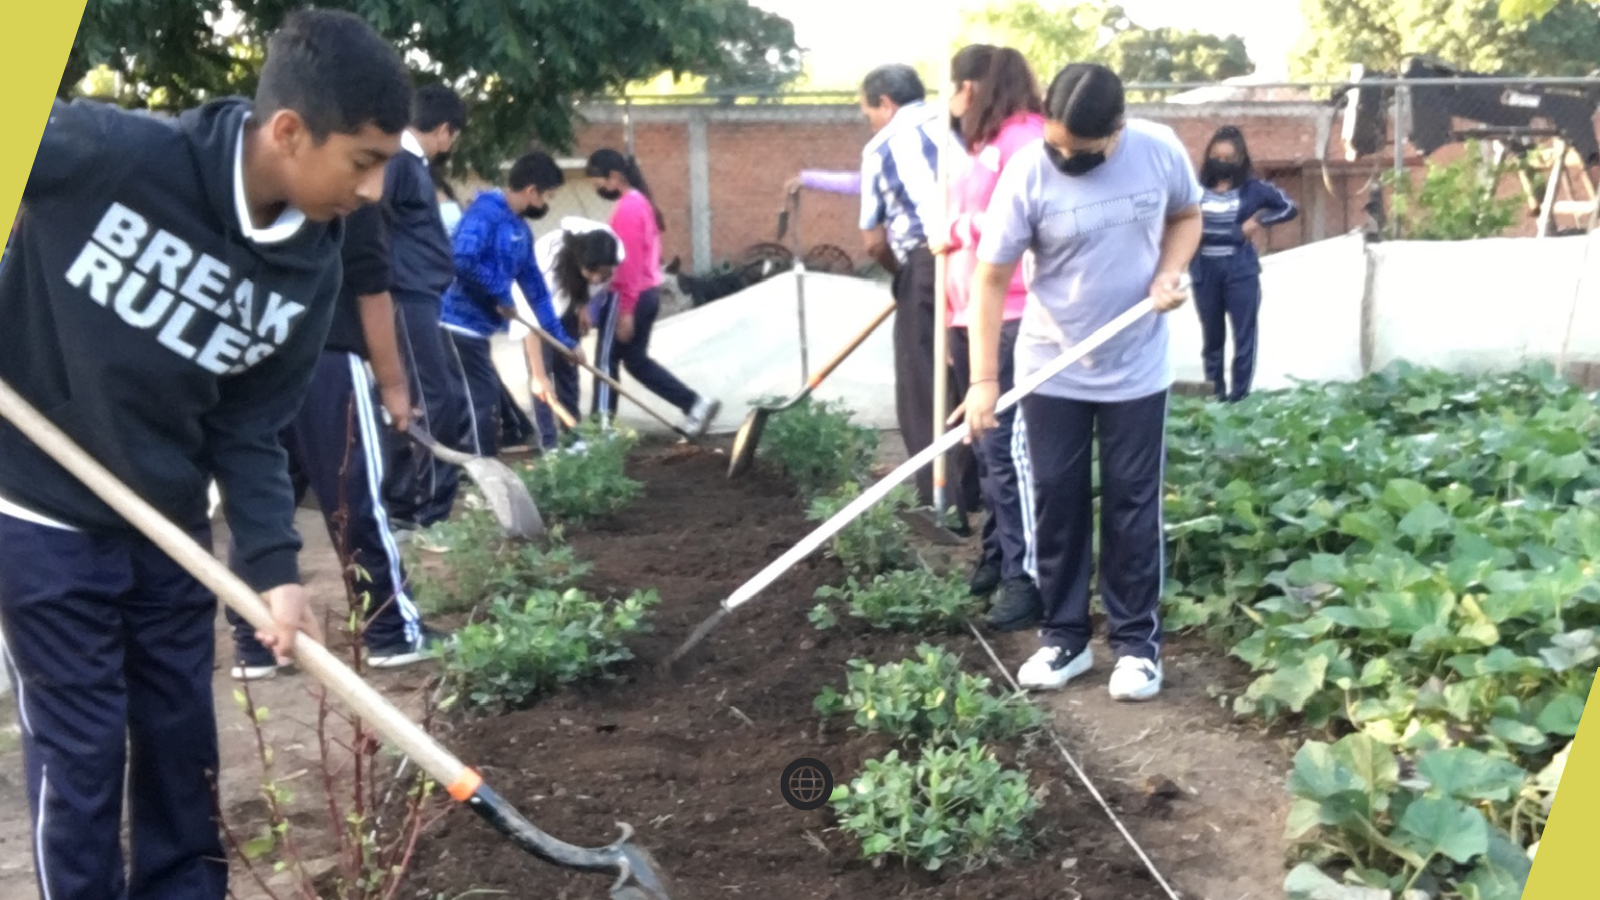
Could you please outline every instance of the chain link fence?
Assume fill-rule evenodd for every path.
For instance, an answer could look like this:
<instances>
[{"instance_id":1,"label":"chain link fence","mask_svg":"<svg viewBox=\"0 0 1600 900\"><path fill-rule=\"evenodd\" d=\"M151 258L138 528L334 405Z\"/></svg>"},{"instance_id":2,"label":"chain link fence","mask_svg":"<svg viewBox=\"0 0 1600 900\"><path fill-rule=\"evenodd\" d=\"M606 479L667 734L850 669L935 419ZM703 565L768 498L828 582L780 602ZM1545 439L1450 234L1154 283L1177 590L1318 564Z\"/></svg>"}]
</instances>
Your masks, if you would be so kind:
<instances>
[{"instance_id":1,"label":"chain link fence","mask_svg":"<svg viewBox=\"0 0 1600 900\"><path fill-rule=\"evenodd\" d=\"M1272 252L1358 230L1384 238L1452 235L1423 232L1424 214L1457 216L1463 236L1560 234L1587 230L1595 224L1597 204L1593 174L1600 163L1594 116L1600 104L1600 78L1472 77L1423 60L1410 60L1400 72L1355 72L1344 82L1277 82L1248 77L1218 83L1128 84L1132 115L1171 125L1198 161L1216 128L1233 124L1245 133L1258 173L1283 187L1301 208L1301 217L1266 234L1263 249ZM634 154L666 219L664 257L687 306L711 302L802 262L806 270L883 277L866 256L858 226L860 197L850 192L807 191L794 201L785 186L803 170L853 173L871 133L853 92L727 93L635 96L586 104L579 109L578 145L568 162L575 182L556 200L559 212L603 219L610 211L582 181L581 160L601 146ZM1498 219L1481 215L1485 204L1509 214Z\"/></svg>"}]
</instances>

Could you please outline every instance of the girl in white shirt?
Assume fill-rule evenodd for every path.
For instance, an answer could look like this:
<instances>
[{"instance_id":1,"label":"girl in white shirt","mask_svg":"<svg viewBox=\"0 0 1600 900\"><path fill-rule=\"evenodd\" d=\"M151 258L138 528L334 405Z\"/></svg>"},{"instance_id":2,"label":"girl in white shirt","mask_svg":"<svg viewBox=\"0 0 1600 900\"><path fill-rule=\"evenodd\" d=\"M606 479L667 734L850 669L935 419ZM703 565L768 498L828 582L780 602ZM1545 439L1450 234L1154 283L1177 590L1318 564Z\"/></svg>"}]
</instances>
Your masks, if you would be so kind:
<instances>
[{"instance_id":1,"label":"girl in white shirt","mask_svg":"<svg viewBox=\"0 0 1600 900\"><path fill-rule=\"evenodd\" d=\"M596 311L610 291L609 281L625 254L622 245L614 231L604 223L578 217L564 217L558 229L536 241L535 259L550 291L554 308L567 332L581 340L590 330ZM572 413L579 409L580 393L578 369L572 361L548 348L536 335L528 334L524 339L535 398L552 389L559 403ZM546 404L535 401L536 419L546 447L555 446L557 437L555 420Z\"/></svg>"}]
</instances>

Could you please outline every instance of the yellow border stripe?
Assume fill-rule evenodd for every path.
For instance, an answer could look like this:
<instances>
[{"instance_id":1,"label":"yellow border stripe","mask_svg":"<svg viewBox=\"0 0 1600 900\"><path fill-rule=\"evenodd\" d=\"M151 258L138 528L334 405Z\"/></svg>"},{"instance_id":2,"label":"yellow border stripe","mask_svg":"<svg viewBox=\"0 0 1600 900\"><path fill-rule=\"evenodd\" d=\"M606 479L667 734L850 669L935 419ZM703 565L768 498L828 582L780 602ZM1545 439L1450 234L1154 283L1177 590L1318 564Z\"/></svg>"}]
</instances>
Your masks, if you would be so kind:
<instances>
[{"instance_id":1,"label":"yellow border stripe","mask_svg":"<svg viewBox=\"0 0 1600 900\"><path fill-rule=\"evenodd\" d=\"M1600 713L1588 713L1587 708L1570 751L1549 819L1522 900L1577 900L1600 895L1595 874L1595 861L1592 847L1596 836L1600 834L1600 770L1589 767L1600 765L1595 758L1600 751Z\"/></svg>"},{"instance_id":2,"label":"yellow border stripe","mask_svg":"<svg viewBox=\"0 0 1600 900\"><path fill-rule=\"evenodd\" d=\"M85 7L85 0L52 0L36 4L11 3L6 11L4 27L0 27L0 82L8 86L0 96L0 111L12 130L7 140L0 142L0 244L9 231L48 116L52 100L61 80L62 72Z\"/></svg>"}]
</instances>

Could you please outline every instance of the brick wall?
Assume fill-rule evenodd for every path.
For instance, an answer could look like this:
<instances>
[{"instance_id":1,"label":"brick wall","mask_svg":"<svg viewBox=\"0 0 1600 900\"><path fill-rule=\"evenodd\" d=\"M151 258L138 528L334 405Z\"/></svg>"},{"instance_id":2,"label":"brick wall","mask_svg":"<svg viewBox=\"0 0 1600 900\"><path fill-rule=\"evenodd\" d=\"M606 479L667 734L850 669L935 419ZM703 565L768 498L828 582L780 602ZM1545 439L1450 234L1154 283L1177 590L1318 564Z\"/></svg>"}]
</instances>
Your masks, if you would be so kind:
<instances>
[{"instance_id":1,"label":"brick wall","mask_svg":"<svg viewBox=\"0 0 1600 900\"><path fill-rule=\"evenodd\" d=\"M853 106L732 106L637 106L633 110L635 149L646 177L667 220L664 259L681 258L686 270L699 270L695 260L715 266L741 257L752 244L773 240L785 182L803 168L855 170L871 129ZM1259 171L1284 189L1303 210L1299 220L1272 230L1265 240L1271 252L1358 229L1367 221L1365 188L1374 174L1392 165L1392 154L1346 164L1338 149L1339 121L1326 119L1326 107L1304 103L1156 104L1133 108L1130 113L1172 125L1197 162L1212 133L1224 123L1244 130ZM831 243L847 252L858 266L866 261L857 224L860 198L805 192L798 227L805 248ZM612 105L585 109L586 124L580 125L575 155L584 156L602 146L625 147L622 109ZM604 215L584 182L579 205L587 215ZM697 219L694 199L697 168L705 201ZM1460 146L1448 146L1433 158L1444 163L1460 155ZM1319 140L1327 142L1331 159L1325 167L1317 161ZM1510 196L1520 190L1510 177L1501 192ZM1407 161L1416 173L1422 164L1414 155ZM694 132L703 135L698 152Z\"/></svg>"}]
</instances>

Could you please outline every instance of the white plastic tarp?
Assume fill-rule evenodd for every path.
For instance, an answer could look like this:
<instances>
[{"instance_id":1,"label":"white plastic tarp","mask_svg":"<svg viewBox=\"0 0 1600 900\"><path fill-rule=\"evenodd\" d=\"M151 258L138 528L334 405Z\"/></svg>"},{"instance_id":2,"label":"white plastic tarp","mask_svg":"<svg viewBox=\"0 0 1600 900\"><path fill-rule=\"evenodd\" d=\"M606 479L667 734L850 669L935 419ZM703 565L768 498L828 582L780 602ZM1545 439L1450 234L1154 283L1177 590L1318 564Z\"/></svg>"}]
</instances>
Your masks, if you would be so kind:
<instances>
[{"instance_id":1,"label":"white plastic tarp","mask_svg":"<svg viewBox=\"0 0 1600 900\"><path fill-rule=\"evenodd\" d=\"M1404 242L1371 246L1374 267L1370 313L1373 341L1372 369L1380 370L1397 360L1459 372L1505 371L1537 361L1556 363L1564 357L1567 362L1600 360L1600 249L1596 235L1537 239L1491 239L1466 242Z\"/></svg>"},{"instance_id":2,"label":"white plastic tarp","mask_svg":"<svg viewBox=\"0 0 1600 900\"><path fill-rule=\"evenodd\" d=\"M754 402L763 397L789 397L803 388L795 274L787 271L726 298L656 322L651 339L651 355L694 391L722 400L723 408L711 431L717 434L735 431ZM816 372L893 300L887 283L821 273L806 273L805 277L807 338L810 372ZM892 316L816 390L816 399L844 401L853 411L853 421L877 429L895 428ZM496 342L496 362L519 401L528 402L526 364L518 343L499 337ZM673 422L683 416L622 372L623 387ZM619 421L642 431L663 432L662 425L625 400L619 406ZM593 395L589 377L582 377L585 410ZM585 342L590 360L594 359L593 336Z\"/></svg>"}]
</instances>

